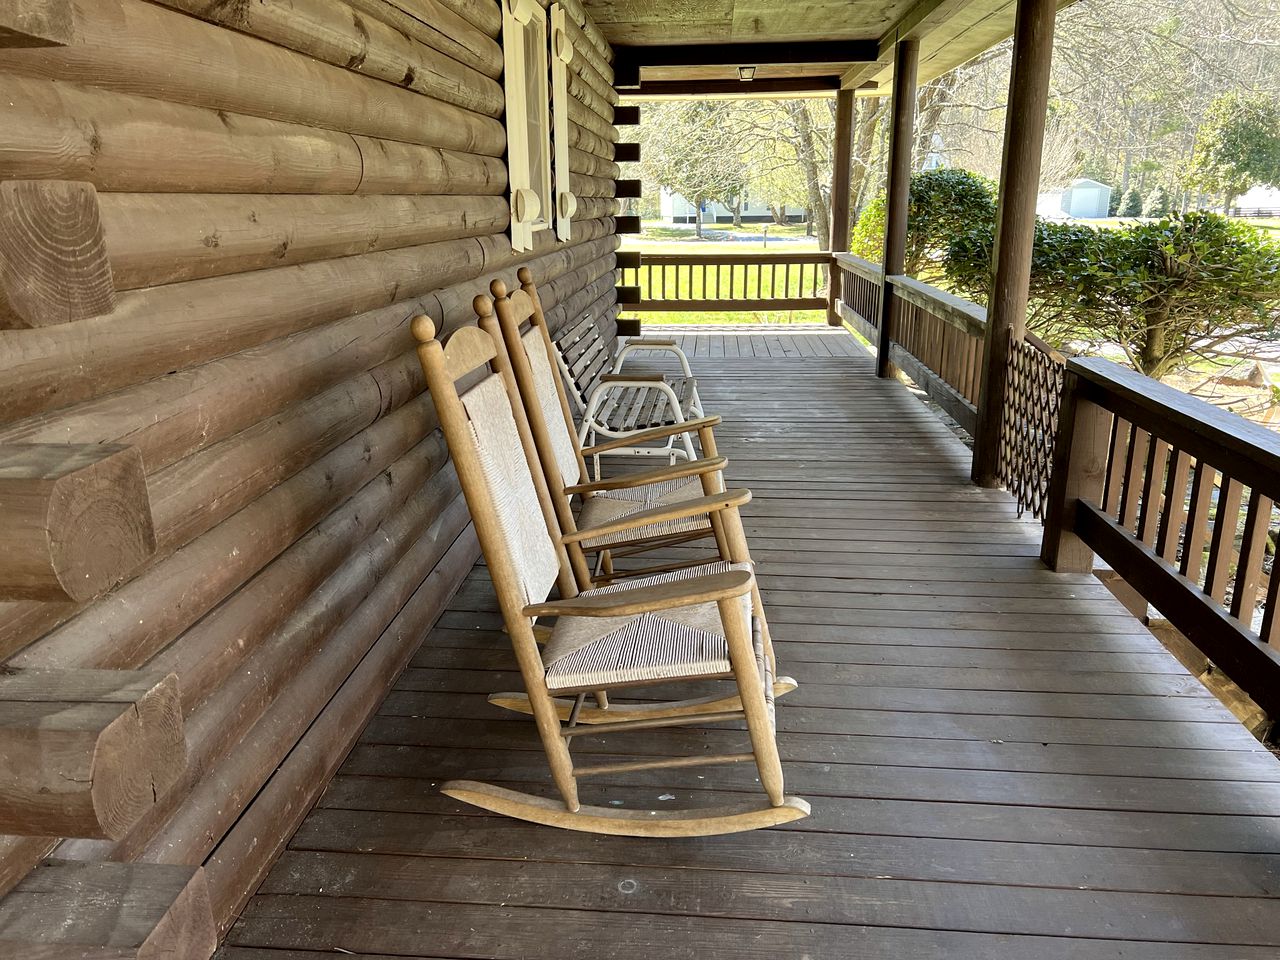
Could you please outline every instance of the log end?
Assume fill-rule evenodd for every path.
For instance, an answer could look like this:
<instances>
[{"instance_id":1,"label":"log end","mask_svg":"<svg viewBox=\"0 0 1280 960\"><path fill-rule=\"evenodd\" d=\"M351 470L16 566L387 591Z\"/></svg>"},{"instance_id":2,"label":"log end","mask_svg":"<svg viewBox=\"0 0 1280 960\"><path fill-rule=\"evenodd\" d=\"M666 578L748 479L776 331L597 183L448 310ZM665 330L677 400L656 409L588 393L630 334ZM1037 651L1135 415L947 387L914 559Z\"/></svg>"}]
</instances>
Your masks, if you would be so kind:
<instances>
[{"instance_id":1,"label":"log end","mask_svg":"<svg viewBox=\"0 0 1280 960\"><path fill-rule=\"evenodd\" d=\"M155 553L156 541L142 457L137 448L111 445L69 445L19 444L0 446L0 579L0 600L88 601L137 571Z\"/></svg>"},{"instance_id":2,"label":"log end","mask_svg":"<svg viewBox=\"0 0 1280 960\"><path fill-rule=\"evenodd\" d=\"M182 708L177 675L170 674L159 679L105 729L98 739L93 756L91 797L94 815L103 837L114 840L122 839L138 820L178 781L187 763Z\"/></svg>"},{"instance_id":3,"label":"log end","mask_svg":"<svg viewBox=\"0 0 1280 960\"><path fill-rule=\"evenodd\" d=\"M44 860L0 904L0 955L37 960L59 960L70 957L117 957L132 960L208 960L217 946L207 881L202 867L182 865Z\"/></svg>"},{"instance_id":4,"label":"log end","mask_svg":"<svg viewBox=\"0 0 1280 960\"><path fill-rule=\"evenodd\" d=\"M0 49L66 46L72 42L73 26L73 13L72 0L10 0L0 6Z\"/></svg>"},{"instance_id":5,"label":"log end","mask_svg":"<svg viewBox=\"0 0 1280 960\"><path fill-rule=\"evenodd\" d=\"M0 327L41 327L76 321L110 313L115 307L115 293L96 191L92 184L79 182L17 180L0 183Z\"/></svg>"}]
</instances>

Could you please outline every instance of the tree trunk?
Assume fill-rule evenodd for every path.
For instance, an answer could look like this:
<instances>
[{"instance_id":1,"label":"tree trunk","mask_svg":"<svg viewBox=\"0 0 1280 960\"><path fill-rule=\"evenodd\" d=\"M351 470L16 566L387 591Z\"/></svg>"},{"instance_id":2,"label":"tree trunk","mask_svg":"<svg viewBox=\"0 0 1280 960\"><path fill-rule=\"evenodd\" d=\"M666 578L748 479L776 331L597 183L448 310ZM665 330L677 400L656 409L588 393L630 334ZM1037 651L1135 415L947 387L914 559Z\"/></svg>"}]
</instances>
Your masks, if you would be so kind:
<instances>
[{"instance_id":1,"label":"tree trunk","mask_svg":"<svg viewBox=\"0 0 1280 960\"><path fill-rule=\"evenodd\" d=\"M703 239L703 201L699 199L694 201L695 211L695 236L699 239Z\"/></svg>"},{"instance_id":2,"label":"tree trunk","mask_svg":"<svg viewBox=\"0 0 1280 960\"><path fill-rule=\"evenodd\" d=\"M798 134L796 149L806 181L810 208L813 213L810 221L817 237L820 252L830 250L830 216L822 192L813 130L808 111L807 101L792 100L786 102Z\"/></svg>"},{"instance_id":3,"label":"tree trunk","mask_svg":"<svg viewBox=\"0 0 1280 960\"><path fill-rule=\"evenodd\" d=\"M851 168L850 205L851 217L855 224L865 201L865 189L868 185L872 150L881 115L881 98L863 98L858 101L859 114L857 124Z\"/></svg>"},{"instance_id":4,"label":"tree trunk","mask_svg":"<svg viewBox=\"0 0 1280 960\"><path fill-rule=\"evenodd\" d=\"M780 205L770 204L769 209L772 217L775 224L782 226L787 224L786 205Z\"/></svg>"},{"instance_id":5,"label":"tree trunk","mask_svg":"<svg viewBox=\"0 0 1280 960\"><path fill-rule=\"evenodd\" d=\"M742 202L741 198L735 198L732 205L733 225L736 229L743 226L742 213Z\"/></svg>"}]
</instances>

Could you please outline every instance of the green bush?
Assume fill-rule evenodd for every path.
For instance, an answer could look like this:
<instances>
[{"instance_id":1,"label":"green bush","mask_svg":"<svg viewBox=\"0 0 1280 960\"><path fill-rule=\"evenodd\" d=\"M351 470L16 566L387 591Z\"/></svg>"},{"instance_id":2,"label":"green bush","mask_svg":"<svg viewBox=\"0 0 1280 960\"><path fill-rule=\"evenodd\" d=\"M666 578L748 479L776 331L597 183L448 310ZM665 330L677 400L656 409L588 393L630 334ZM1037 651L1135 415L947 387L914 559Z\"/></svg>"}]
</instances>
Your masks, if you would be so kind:
<instances>
[{"instance_id":1,"label":"green bush","mask_svg":"<svg viewBox=\"0 0 1280 960\"><path fill-rule=\"evenodd\" d=\"M1158 379L1186 365L1194 357L1242 338L1275 336L1280 298L1280 249L1251 227L1215 214L1201 212L1132 224L1113 230L1039 221L1034 237L1029 324L1050 341L1120 344L1137 370ZM955 238L947 251L947 277L954 289L979 302L986 302L991 288L992 231L972 230Z\"/></svg>"},{"instance_id":2,"label":"green bush","mask_svg":"<svg viewBox=\"0 0 1280 960\"><path fill-rule=\"evenodd\" d=\"M1162 186L1157 185L1147 197L1142 210L1142 216L1148 218L1159 218L1168 216L1171 212L1171 204L1169 196Z\"/></svg>"},{"instance_id":3,"label":"green bush","mask_svg":"<svg viewBox=\"0 0 1280 960\"><path fill-rule=\"evenodd\" d=\"M913 175L910 187L907 240L904 273L921 279L940 278L943 272L942 259L952 238L962 232L982 226L994 229L996 207L995 184L979 175L961 169L937 169ZM878 263L883 255L885 223L885 196L882 190L863 210L853 232L850 248L856 255Z\"/></svg>"},{"instance_id":4,"label":"green bush","mask_svg":"<svg viewBox=\"0 0 1280 960\"><path fill-rule=\"evenodd\" d=\"M1120 217L1137 217L1142 215L1143 207L1143 197L1136 188L1129 188L1123 195L1118 206L1116 215Z\"/></svg>"}]
</instances>

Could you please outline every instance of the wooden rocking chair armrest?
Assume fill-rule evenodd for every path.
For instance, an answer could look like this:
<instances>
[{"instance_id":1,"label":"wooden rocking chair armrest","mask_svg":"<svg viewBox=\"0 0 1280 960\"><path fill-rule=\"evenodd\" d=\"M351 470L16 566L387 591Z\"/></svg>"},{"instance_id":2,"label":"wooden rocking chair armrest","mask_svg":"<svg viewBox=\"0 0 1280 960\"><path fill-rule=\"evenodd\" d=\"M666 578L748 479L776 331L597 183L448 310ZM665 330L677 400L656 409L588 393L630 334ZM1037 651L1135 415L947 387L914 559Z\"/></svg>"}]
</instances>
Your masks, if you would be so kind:
<instances>
[{"instance_id":1,"label":"wooden rocking chair armrest","mask_svg":"<svg viewBox=\"0 0 1280 960\"><path fill-rule=\"evenodd\" d=\"M683 421L613 439L591 447L585 448L581 451L584 457L589 457L616 449L663 440L673 435L715 427L722 421L717 414Z\"/></svg>"},{"instance_id":2,"label":"wooden rocking chair armrest","mask_svg":"<svg viewBox=\"0 0 1280 960\"><path fill-rule=\"evenodd\" d=\"M660 506L619 517L609 522L593 527L581 529L562 535L561 541L566 544L587 541L659 523L704 515L742 506L752 500L749 489L733 489L691 500Z\"/></svg>"},{"instance_id":3,"label":"wooden rocking chair armrest","mask_svg":"<svg viewBox=\"0 0 1280 960\"><path fill-rule=\"evenodd\" d=\"M647 471L624 475L604 480L568 486L563 489L567 495L615 490L628 489L649 484L692 477L723 470L727 463L727 458L723 457L688 461Z\"/></svg>"},{"instance_id":4,"label":"wooden rocking chair armrest","mask_svg":"<svg viewBox=\"0 0 1280 960\"><path fill-rule=\"evenodd\" d=\"M567 616L590 617L620 617L742 597L750 591L755 578L750 570L733 570L726 572L602 594L536 603L525 607L521 613L528 617Z\"/></svg>"},{"instance_id":5,"label":"wooden rocking chair armrest","mask_svg":"<svg viewBox=\"0 0 1280 960\"><path fill-rule=\"evenodd\" d=\"M629 338L625 341L625 345L630 346L657 347L676 347L677 343L673 340L660 338L639 337L635 338Z\"/></svg>"},{"instance_id":6,"label":"wooden rocking chair armrest","mask_svg":"<svg viewBox=\"0 0 1280 960\"><path fill-rule=\"evenodd\" d=\"M623 372L605 374L599 377L598 383L606 384L630 383L636 385L650 383L660 383L665 381L665 375L658 373L639 373L635 374Z\"/></svg>"}]
</instances>

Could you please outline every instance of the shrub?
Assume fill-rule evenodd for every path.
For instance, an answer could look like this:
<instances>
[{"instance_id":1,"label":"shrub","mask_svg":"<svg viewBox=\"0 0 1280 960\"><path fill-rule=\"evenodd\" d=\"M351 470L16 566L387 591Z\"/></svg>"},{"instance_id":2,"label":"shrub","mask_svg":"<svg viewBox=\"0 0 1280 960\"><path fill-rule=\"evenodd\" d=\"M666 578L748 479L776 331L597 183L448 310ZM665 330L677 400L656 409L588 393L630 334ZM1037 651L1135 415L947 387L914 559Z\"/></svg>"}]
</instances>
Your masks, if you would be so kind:
<instances>
[{"instance_id":1,"label":"shrub","mask_svg":"<svg viewBox=\"0 0 1280 960\"><path fill-rule=\"evenodd\" d=\"M1280 249L1249 226L1204 212L1132 224L1116 230L1038 222L1033 247L1030 324L1048 340L1119 344L1138 371L1158 379L1176 370L1200 353L1211 352L1239 338L1274 336L1280 302ZM948 250L947 277L958 291L985 303L990 292L991 231L975 230L955 238Z\"/></svg>"},{"instance_id":2,"label":"shrub","mask_svg":"<svg viewBox=\"0 0 1280 960\"><path fill-rule=\"evenodd\" d=\"M939 278L943 273L941 261L951 239L962 232L984 225L994 230L996 208L995 184L980 176L961 169L938 169L915 174L911 179L904 273L924 279ZM885 221L885 196L882 190L864 209L855 227L850 246L853 253L877 263L883 255Z\"/></svg>"},{"instance_id":3,"label":"shrub","mask_svg":"<svg viewBox=\"0 0 1280 960\"><path fill-rule=\"evenodd\" d=\"M1171 204L1169 196L1162 186L1157 185L1147 198L1143 206L1142 216L1148 218L1159 218L1168 216L1171 212Z\"/></svg>"},{"instance_id":4,"label":"shrub","mask_svg":"<svg viewBox=\"0 0 1280 960\"><path fill-rule=\"evenodd\" d=\"M1143 199L1137 188L1131 188L1122 195L1117 211L1117 217L1137 217L1142 215L1143 205Z\"/></svg>"}]
</instances>

